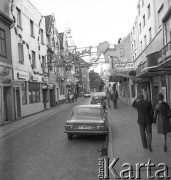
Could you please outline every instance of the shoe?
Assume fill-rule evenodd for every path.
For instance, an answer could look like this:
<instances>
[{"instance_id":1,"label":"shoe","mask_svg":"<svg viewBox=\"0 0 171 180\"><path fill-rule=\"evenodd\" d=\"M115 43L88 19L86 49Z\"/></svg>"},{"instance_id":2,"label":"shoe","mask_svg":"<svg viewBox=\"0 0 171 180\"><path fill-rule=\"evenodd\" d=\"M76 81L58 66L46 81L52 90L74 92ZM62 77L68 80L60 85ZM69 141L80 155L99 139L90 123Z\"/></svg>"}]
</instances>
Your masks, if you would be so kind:
<instances>
[{"instance_id":1,"label":"shoe","mask_svg":"<svg viewBox=\"0 0 171 180\"><path fill-rule=\"evenodd\" d=\"M143 146L144 149L147 149L147 146Z\"/></svg>"},{"instance_id":2,"label":"shoe","mask_svg":"<svg viewBox=\"0 0 171 180\"><path fill-rule=\"evenodd\" d=\"M149 151L152 152L152 147L150 146L148 146Z\"/></svg>"},{"instance_id":3,"label":"shoe","mask_svg":"<svg viewBox=\"0 0 171 180\"><path fill-rule=\"evenodd\" d=\"M167 152L167 145L164 145L164 152Z\"/></svg>"}]
</instances>

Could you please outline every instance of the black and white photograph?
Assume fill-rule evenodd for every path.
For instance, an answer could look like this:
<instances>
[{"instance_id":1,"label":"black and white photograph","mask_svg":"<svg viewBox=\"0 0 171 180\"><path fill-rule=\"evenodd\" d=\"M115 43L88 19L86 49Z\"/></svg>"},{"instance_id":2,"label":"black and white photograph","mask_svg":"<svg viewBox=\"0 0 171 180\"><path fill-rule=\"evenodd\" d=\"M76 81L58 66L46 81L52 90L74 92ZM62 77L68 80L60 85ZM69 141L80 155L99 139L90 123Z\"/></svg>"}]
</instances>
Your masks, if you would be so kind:
<instances>
[{"instance_id":1,"label":"black and white photograph","mask_svg":"<svg viewBox=\"0 0 171 180\"><path fill-rule=\"evenodd\" d=\"M124 179L137 179L146 180L171 179L171 0L37 0L0 0L0 180L96 180L107 179L111 180Z\"/></svg>"}]
</instances>

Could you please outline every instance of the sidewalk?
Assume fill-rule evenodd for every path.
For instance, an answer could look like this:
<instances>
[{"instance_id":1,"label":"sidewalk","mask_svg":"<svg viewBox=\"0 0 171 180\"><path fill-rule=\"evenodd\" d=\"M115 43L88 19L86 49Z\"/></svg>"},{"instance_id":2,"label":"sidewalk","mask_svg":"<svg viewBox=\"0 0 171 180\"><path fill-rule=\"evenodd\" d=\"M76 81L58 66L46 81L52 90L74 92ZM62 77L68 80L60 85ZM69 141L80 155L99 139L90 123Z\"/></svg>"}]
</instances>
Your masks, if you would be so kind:
<instances>
[{"instance_id":1,"label":"sidewalk","mask_svg":"<svg viewBox=\"0 0 171 180\"><path fill-rule=\"evenodd\" d=\"M83 97L79 97L77 100L77 102L71 103L66 103L59 106L53 107L47 110L37 113L33 115L28 116L20 119L16 121L14 121L2 126L0 126L0 139L4 138L4 137L9 135L16 131L17 130L33 124L34 123L36 123L45 118L50 117L50 116L63 110L74 105L83 99Z\"/></svg>"},{"instance_id":2,"label":"sidewalk","mask_svg":"<svg viewBox=\"0 0 171 180\"><path fill-rule=\"evenodd\" d=\"M115 164L115 169L119 172L122 170L128 169L128 165L124 168L121 166L125 163L129 163L134 166L133 167L135 171L135 164L138 163L143 163L147 164L149 158L152 161L150 162L155 163L155 170L153 167L152 175L156 170L156 168L160 169L163 169L157 167L159 163L165 163L169 168L169 174L171 177L171 133L169 133L168 142L168 152L165 153L163 149L163 144L162 140L161 135L157 134L156 124L153 124L152 134L153 134L152 142L152 146L153 152L149 152L148 150L143 148L142 145L139 129L139 127L137 123L137 112L136 108L131 107L121 102L118 103L119 109L113 109L113 105L109 110L110 122L111 128L109 129L108 152L108 156L110 159L110 163L115 157L115 159L120 158L116 165ZM141 177L143 180L147 179L146 169L143 168L143 173L142 171ZM110 177L112 180L112 175Z\"/></svg>"}]
</instances>

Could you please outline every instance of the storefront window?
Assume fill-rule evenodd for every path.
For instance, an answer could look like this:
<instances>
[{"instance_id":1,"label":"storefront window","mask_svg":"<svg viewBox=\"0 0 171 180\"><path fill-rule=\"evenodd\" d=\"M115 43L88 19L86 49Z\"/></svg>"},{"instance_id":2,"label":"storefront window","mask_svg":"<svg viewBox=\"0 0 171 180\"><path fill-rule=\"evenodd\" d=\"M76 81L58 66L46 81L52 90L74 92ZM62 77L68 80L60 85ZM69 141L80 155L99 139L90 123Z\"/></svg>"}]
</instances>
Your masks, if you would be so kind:
<instances>
[{"instance_id":1,"label":"storefront window","mask_svg":"<svg viewBox=\"0 0 171 180\"><path fill-rule=\"evenodd\" d=\"M35 103L40 102L40 85L41 84L37 83L30 82L29 85L29 103Z\"/></svg>"}]
</instances>

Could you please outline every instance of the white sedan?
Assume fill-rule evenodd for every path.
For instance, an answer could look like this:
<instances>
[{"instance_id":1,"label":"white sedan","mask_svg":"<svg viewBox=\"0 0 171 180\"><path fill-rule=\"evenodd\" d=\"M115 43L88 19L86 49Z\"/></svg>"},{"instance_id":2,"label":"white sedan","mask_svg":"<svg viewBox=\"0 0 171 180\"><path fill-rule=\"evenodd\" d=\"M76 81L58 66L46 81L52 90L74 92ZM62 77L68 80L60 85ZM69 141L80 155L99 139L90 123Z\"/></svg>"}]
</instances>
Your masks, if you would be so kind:
<instances>
[{"instance_id":1,"label":"white sedan","mask_svg":"<svg viewBox=\"0 0 171 180\"><path fill-rule=\"evenodd\" d=\"M84 97L90 97L91 96L90 93L86 93L85 92Z\"/></svg>"}]
</instances>

